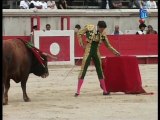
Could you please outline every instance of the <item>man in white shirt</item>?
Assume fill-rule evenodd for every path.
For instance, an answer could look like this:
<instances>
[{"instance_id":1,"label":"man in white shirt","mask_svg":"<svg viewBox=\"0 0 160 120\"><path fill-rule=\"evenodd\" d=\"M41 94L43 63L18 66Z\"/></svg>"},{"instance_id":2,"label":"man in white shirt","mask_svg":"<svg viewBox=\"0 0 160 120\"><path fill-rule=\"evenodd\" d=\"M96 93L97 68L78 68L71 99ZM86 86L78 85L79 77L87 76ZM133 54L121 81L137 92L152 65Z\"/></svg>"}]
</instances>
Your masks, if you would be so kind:
<instances>
[{"instance_id":1,"label":"man in white shirt","mask_svg":"<svg viewBox=\"0 0 160 120\"><path fill-rule=\"evenodd\" d=\"M142 22L139 26L139 28L140 30L135 33L138 35L142 35L146 34L145 27L148 27L143 23Z\"/></svg>"},{"instance_id":2,"label":"man in white shirt","mask_svg":"<svg viewBox=\"0 0 160 120\"><path fill-rule=\"evenodd\" d=\"M29 9L29 5L28 0L21 0L20 3L20 9Z\"/></svg>"},{"instance_id":3,"label":"man in white shirt","mask_svg":"<svg viewBox=\"0 0 160 120\"><path fill-rule=\"evenodd\" d=\"M57 8L56 4L54 0L48 0L47 3L48 9L57 9Z\"/></svg>"},{"instance_id":4,"label":"man in white shirt","mask_svg":"<svg viewBox=\"0 0 160 120\"><path fill-rule=\"evenodd\" d=\"M147 7L150 9L156 9L157 7L157 5L155 1L154 0L150 0L148 1L147 2Z\"/></svg>"},{"instance_id":5,"label":"man in white shirt","mask_svg":"<svg viewBox=\"0 0 160 120\"><path fill-rule=\"evenodd\" d=\"M40 1L36 0L35 3L36 8L38 9L42 9L42 3Z\"/></svg>"},{"instance_id":6,"label":"man in white shirt","mask_svg":"<svg viewBox=\"0 0 160 120\"><path fill-rule=\"evenodd\" d=\"M40 0L42 7L42 9L47 9L47 3L43 0L41 2Z\"/></svg>"},{"instance_id":7,"label":"man in white shirt","mask_svg":"<svg viewBox=\"0 0 160 120\"><path fill-rule=\"evenodd\" d=\"M42 3L40 1L36 0L31 0L30 5L33 4L34 8L33 6L32 8L42 9Z\"/></svg>"},{"instance_id":8,"label":"man in white shirt","mask_svg":"<svg viewBox=\"0 0 160 120\"><path fill-rule=\"evenodd\" d=\"M117 25L115 25L115 29L112 34L113 35L120 35L124 33L119 30L119 26Z\"/></svg>"}]
</instances>

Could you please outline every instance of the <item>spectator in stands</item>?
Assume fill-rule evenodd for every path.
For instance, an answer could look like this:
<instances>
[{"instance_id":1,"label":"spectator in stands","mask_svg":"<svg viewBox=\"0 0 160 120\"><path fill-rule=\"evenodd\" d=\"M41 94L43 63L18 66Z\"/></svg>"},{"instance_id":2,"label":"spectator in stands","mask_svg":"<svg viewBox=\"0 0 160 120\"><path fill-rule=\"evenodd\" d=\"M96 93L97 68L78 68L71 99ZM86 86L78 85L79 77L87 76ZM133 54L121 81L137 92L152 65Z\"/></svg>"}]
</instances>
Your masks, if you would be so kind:
<instances>
[{"instance_id":1,"label":"spectator in stands","mask_svg":"<svg viewBox=\"0 0 160 120\"><path fill-rule=\"evenodd\" d=\"M41 6L42 4L42 9L47 9L48 5L47 7L47 2L45 0L41 0L43 1L40 1Z\"/></svg>"},{"instance_id":2,"label":"spectator in stands","mask_svg":"<svg viewBox=\"0 0 160 120\"><path fill-rule=\"evenodd\" d=\"M29 4L28 0L21 0L20 3L20 9L29 9Z\"/></svg>"},{"instance_id":3,"label":"spectator in stands","mask_svg":"<svg viewBox=\"0 0 160 120\"><path fill-rule=\"evenodd\" d=\"M140 30L136 32L137 35L141 35L146 34L145 27L148 27L143 23L142 22L139 26L139 28Z\"/></svg>"},{"instance_id":4,"label":"spectator in stands","mask_svg":"<svg viewBox=\"0 0 160 120\"><path fill-rule=\"evenodd\" d=\"M53 0L48 0L47 3L48 9L57 9L56 2Z\"/></svg>"},{"instance_id":5,"label":"spectator in stands","mask_svg":"<svg viewBox=\"0 0 160 120\"><path fill-rule=\"evenodd\" d=\"M112 3L113 9L118 9L122 8L122 1L120 0L112 0Z\"/></svg>"},{"instance_id":6,"label":"spectator in stands","mask_svg":"<svg viewBox=\"0 0 160 120\"><path fill-rule=\"evenodd\" d=\"M102 0L101 5L101 9L106 9L106 4L107 4L106 0Z\"/></svg>"},{"instance_id":7,"label":"spectator in stands","mask_svg":"<svg viewBox=\"0 0 160 120\"><path fill-rule=\"evenodd\" d=\"M33 27L33 30L37 30L38 28L37 24L36 26L35 24Z\"/></svg>"},{"instance_id":8,"label":"spectator in stands","mask_svg":"<svg viewBox=\"0 0 160 120\"><path fill-rule=\"evenodd\" d=\"M157 5L155 1L154 0L151 0L147 1L148 10L149 9L157 9Z\"/></svg>"},{"instance_id":9,"label":"spectator in stands","mask_svg":"<svg viewBox=\"0 0 160 120\"><path fill-rule=\"evenodd\" d=\"M41 1L36 0L36 5L35 5L37 9L42 9L42 5Z\"/></svg>"},{"instance_id":10,"label":"spectator in stands","mask_svg":"<svg viewBox=\"0 0 160 120\"><path fill-rule=\"evenodd\" d=\"M112 34L113 35L120 35L124 33L119 30L119 26L117 25L115 25L115 29Z\"/></svg>"},{"instance_id":11,"label":"spectator in stands","mask_svg":"<svg viewBox=\"0 0 160 120\"><path fill-rule=\"evenodd\" d=\"M130 8L135 8L140 9L141 4L141 0L130 0L129 7Z\"/></svg>"},{"instance_id":12,"label":"spectator in stands","mask_svg":"<svg viewBox=\"0 0 160 120\"><path fill-rule=\"evenodd\" d=\"M68 6L66 0L59 0L58 5L58 9L67 9Z\"/></svg>"},{"instance_id":13,"label":"spectator in stands","mask_svg":"<svg viewBox=\"0 0 160 120\"><path fill-rule=\"evenodd\" d=\"M45 32L46 31L50 31L51 29L51 25L50 24L46 24L46 28L42 30Z\"/></svg>"},{"instance_id":14,"label":"spectator in stands","mask_svg":"<svg viewBox=\"0 0 160 120\"><path fill-rule=\"evenodd\" d=\"M50 24L46 24L46 30L49 31L51 30L51 25Z\"/></svg>"},{"instance_id":15,"label":"spectator in stands","mask_svg":"<svg viewBox=\"0 0 160 120\"><path fill-rule=\"evenodd\" d=\"M36 1L35 0L31 0L30 2L29 9L37 8L36 7Z\"/></svg>"},{"instance_id":16,"label":"spectator in stands","mask_svg":"<svg viewBox=\"0 0 160 120\"><path fill-rule=\"evenodd\" d=\"M146 34L157 34L157 31L153 30L153 27L150 25L148 25L148 29Z\"/></svg>"},{"instance_id":17,"label":"spectator in stands","mask_svg":"<svg viewBox=\"0 0 160 120\"><path fill-rule=\"evenodd\" d=\"M101 9L112 9L113 8L112 1L113 0L102 0L101 5Z\"/></svg>"},{"instance_id":18,"label":"spectator in stands","mask_svg":"<svg viewBox=\"0 0 160 120\"><path fill-rule=\"evenodd\" d=\"M40 1L36 0L31 0L29 8L31 9L32 8L42 9L42 5Z\"/></svg>"},{"instance_id":19,"label":"spectator in stands","mask_svg":"<svg viewBox=\"0 0 160 120\"><path fill-rule=\"evenodd\" d=\"M75 31L74 29L76 36L77 34L81 28L82 27L78 24L75 25Z\"/></svg>"},{"instance_id":20,"label":"spectator in stands","mask_svg":"<svg viewBox=\"0 0 160 120\"><path fill-rule=\"evenodd\" d=\"M148 5L147 4L148 0L142 0L140 6L140 8L144 9L148 9Z\"/></svg>"},{"instance_id":21,"label":"spectator in stands","mask_svg":"<svg viewBox=\"0 0 160 120\"><path fill-rule=\"evenodd\" d=\"M36 30L38 30L38 26L36 24L34 27L33 25L33 30L30 35L31 39L31 41L33 44L34 46L34 37L33 32Z\"/></svg>"},{"instance_id":22,"label":"spectator in stands","mask_svg":"<svg viewBox=\"0 0 160 120\"><path fill-rule=\"evenodd\" d=\"M34 0L31 0L29 5L29 9L31 9L35 8L35 4L36 4Z\"/></svg>"}]
</instances>

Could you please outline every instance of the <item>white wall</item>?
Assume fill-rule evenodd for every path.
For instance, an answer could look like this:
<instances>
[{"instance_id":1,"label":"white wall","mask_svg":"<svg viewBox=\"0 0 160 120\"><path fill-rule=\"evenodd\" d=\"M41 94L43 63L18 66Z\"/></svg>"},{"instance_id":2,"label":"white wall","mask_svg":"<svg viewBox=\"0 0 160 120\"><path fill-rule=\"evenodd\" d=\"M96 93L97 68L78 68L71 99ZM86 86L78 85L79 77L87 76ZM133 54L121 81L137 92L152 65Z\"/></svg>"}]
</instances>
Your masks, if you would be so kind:
<instances>
[{"instance_id":1,"label":"white wall","mask_svg":"<svg viewBox=\"0 0 160 120\"><path fill-rule=\"evenodd\" d=\"M139 10L137 9L127 9L99 10L101 9L95 10L88 10L90 9L82 10L36 10L38 11L31 10L27 10L21 9L23 10L17 9L3 9L3 35L8 36L12 36L19 35L26 36L30 34L30 17L34 15L37 15L41 17L41 29L44 29L47 23L51 24L52 29L57 30L61 29L60 28L60 17L63 16L71 16L71 29L74 29L75 24L80 24L82 27L86 24L91 23L96 25L99 20L102 20L106 21L108 30L108 34L112 33L114 26L118 24L120 26L120 30L125 33L125 30L138 30L139 22ZM146 19L146 25L152 25L154 29L158 30L158 10L156 9L151 9L153 10L149 10L149 18Z\"/></svg>"}]
</instances>

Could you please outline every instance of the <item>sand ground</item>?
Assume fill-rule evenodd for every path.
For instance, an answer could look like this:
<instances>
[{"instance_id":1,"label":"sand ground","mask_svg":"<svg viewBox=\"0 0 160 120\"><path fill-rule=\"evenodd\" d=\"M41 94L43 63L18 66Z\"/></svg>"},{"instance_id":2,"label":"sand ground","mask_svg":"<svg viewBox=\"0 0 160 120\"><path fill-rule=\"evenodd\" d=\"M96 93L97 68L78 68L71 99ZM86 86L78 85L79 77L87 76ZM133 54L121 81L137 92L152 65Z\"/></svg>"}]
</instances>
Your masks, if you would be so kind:
<instances>
[{"instance_id":1,"label":"sand ground","mask_svg":"<svg viewBox=\"0 0 160 120\"><path fill-rule=\"evenodd\" d=\"M67 74L72 68L74 66L50 66L49 69L50 76L44 79L43 79L32 74L31 73L27 83L27 92L32 102L23 102L22 95L22 91L20 85L11 80L11 87L9 91L9 104L3 107L3 119L6 120L158 120L157 115L158 117L158 77L157 64L150 64L148 65L144 64L139 65L142 80L142 84L144 89L148 92L154 92L154 95L130 95L119 92L113 93L109 96L103 96L99 84L95 69L93 66L90 66L86 75L84 85L83 83L81 94L82 95L75 99L74 95L77 85L77 77L81 66L75 66L66 79L64 79Z\"/></svg>"}]
</instances>

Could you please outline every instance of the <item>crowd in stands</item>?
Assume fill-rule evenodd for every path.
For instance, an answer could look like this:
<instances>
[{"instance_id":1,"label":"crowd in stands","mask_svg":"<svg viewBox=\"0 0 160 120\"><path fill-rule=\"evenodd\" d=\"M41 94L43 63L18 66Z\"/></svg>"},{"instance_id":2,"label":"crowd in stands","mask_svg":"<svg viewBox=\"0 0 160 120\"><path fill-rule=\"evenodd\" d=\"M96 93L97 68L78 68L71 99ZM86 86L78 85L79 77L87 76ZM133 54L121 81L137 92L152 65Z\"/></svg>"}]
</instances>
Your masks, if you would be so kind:
<instances>
[{"instance_id":1,"label":"crowd in stands","mask_svg":"<svg viewBox=\"0 0 160 120\"><path fill-rule=\"evenodd\" d=\"M139 25L139 30L134 34L138 35L151 34L158 34L156 30L153 29L152 25L148 25L148 26L145 24L145 21L141 22ZM114 30L111 34L112 35L122 35L127 33L124 33L120 30L119 25L115 25ZM78 31L81 29L81 25L77 24L76 23L74 30L75 35L77 35ZM51 29L51 25L50 24L46 24L46 28L42 30L45 32L46 31L50 31ZM37 30L37 25L35 25L34 27L33 25L33 30ZM33 32L31 32L31 35L33 35ZM146 28L147 26L147 29L144 28Z\"/></svg>"},{"instance_id":2,"label":"crowd in stands","mask_svg":"<svg viewBox=\"0 0 160 120\"><path fill-rule=\"evenodd\" d=\"M152 25L145 26L147 25L144 23L144 20L143 22L139 24L139 30L134 34L138 35L151 34L158 34L156 30L153 29ZM119 29L119 25L115 25L114 31L110 34L113 35L121 35L126 34L124 33ZM81 29L81 26L78 24L76 24L74 29L75 33L76 36L77 32ZM147 26L148 29L147 30L145 29Z\"/></svg>"},{"instance_id":3,"label":"crowd in stands","mask_svg":"<svg viewBox=\"0 0 160 120\"><path fill-rule=\"evenodd\" d=\"M57 3L53 0L21 0L20 3L19 7L21 8L19 9L32 9L36 8L37 9L67 9L67 4L66 0L58 0L60 1L56 4Z\"/></svg>"},{"instance_id":4,"label":"crowd in stands","mask_svg":"<svg viewBox=\"0 0 160 120\"><path fill-rule=\"evenodd\" d=\"M152 34L158 34L156 30L153 29L152 25L148 25L148 26L144 23L140 23L139 26L139 30L134 34L139 35ZM126 34L124 33L119 30L119 26L117 25L115 25L115 29L111 35L119 35ZM147 30L146 28L147 26Z\"/></svg>"},{"instance_id":5,"label":"crowd in stands","mask_svg":"<svg viewBox=\"0 0 160 120\"><path fill-rule=\"evenodd\" d=\"M157 34L157 31L153 29L154 28L150 25L146 26L146 24L144 23L140 23L139 26L139 30L134 34L139 35L152 34ZM112 34L110 35L122 35L126 33L123 33L123 32L119 30L119 26L117 25L115 25L115 28ZM148 27L147 28L147 29L144 28Z\"/></svg>"},{"instance_id":6,"label":"crowd in stands","mask_svg":"<svg viewBox=\"0 0 160 120\"><path fill-rule=\"evenodd\" d=\"M55 0L21 0L20 3L19 8L22 9L35 9L33 8L40 9L67 9L68 7L68 1L70 6L74 0L70 0L66 1L67 0L59 0L56 4ZM136 8L155 9L157 8L157 5L155 1L153 0L130 0L129 7L130 8ZM101 8L104 9L118 9L122 8L122 0L102 0L102 4ZM150 24L148 27L143 23L142 22L139 26L139 32L138 30L135 34L139 35L142 34L157 34L157 33ZM117 35L126 34L119 30L119 25L115 25L114 31L110 34L113 35ZM81 28L82 27L78 24L76 24L74 30L75 28L75 35ZM49 24L46 25L46 30L50 30L51 29L51 25ZM146 26L148 29L149 30L145 30Z\"/></svg>"},{"instance_id":7,"label":"crowd in stands","mask_svg":"<svg viewBox=\"0 0 160 120\"><path fill-rule=\"evenodd\" d=\"M130 0L128 6L128 8L134 8L138 9L142 8L149 9L156 9L157 7L156 1L154 0ZM102 7L100 8L105 9L119 9L123 8L122 0L102 0Z\"/></svg>"},{"instance_id":8,"label":"crowd in stands","mask_svg":"<svg viewBox=\"0 0 160 120\"><path fill-rule=\"evenodd\" d=\"M157 5L155 1L153 0L142 0L140 1L141 0L138 1L140 8L147 9L156 9L157 7Z\"/></svg>"},{"instance_id":9,"label":"crowd in stands","mask_svg":"<svg viewBox=\"0 0 160 120\"><path fill-rule=\"evenodd\" d=\"M140 30L136 32L137 35L150 34L157 34L157 31L153 29L154 28L150 25L147 26L143 23L142 22L139 26L139 28ZM148 28L149 29L145 30L146 26Z\"/></svg>"},{"instance_id":10,"label":"crowd in stands","mask_svg":"<svg viewBox=\"0 0 160 120\"><path fill-rule=\"evenodd\" d=\"M68 5L72 5L72 2L76 2L76 0L60 0L56 2L55 0L21 0L20 3L19 8L22 9L30 9L34 8L41 9L69 9ZM134 8L138 9L142 8L149 9L156 9L157 7L157 5L155 0L130 0L128 6L128 8ZM123 8L122 0L101 0L101 3L100 8L103 9L119 9ZM94 2L94 1L95 0L91 1ZM87 0L83 0L85 1Z\"/></svg>"}]
</instances>

